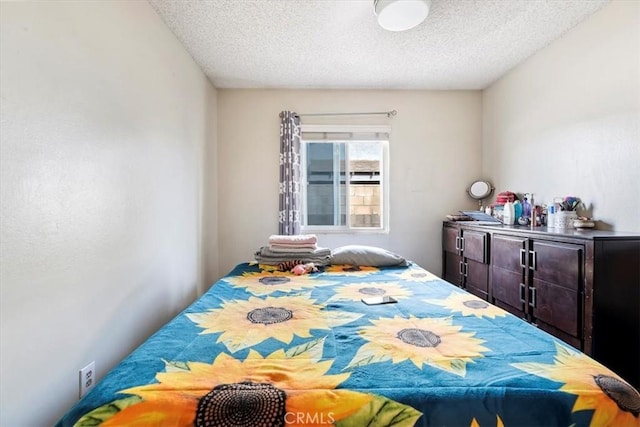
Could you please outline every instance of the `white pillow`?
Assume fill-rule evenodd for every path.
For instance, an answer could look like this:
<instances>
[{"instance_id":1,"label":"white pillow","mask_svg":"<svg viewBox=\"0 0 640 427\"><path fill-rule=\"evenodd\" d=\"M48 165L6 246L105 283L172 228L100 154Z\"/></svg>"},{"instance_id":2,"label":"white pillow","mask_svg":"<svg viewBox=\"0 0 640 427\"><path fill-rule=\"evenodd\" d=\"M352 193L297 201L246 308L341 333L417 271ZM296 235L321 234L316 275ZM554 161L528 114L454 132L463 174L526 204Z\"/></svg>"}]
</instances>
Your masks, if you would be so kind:
<instances>
[{"instance_id":1,"label":"white pillow","mask_svg":"<svg viewBox=\"0 0 640 427\"><path fill-rule=\"evenodd\" d=\"M372 246L358 245L347 245L331 250L331 263L335 265L343 265L345 264L359 266L388 267L386 266L407 266L407 262L405 258L399 255L382 248Z\"/></svg>"}]
</instances>

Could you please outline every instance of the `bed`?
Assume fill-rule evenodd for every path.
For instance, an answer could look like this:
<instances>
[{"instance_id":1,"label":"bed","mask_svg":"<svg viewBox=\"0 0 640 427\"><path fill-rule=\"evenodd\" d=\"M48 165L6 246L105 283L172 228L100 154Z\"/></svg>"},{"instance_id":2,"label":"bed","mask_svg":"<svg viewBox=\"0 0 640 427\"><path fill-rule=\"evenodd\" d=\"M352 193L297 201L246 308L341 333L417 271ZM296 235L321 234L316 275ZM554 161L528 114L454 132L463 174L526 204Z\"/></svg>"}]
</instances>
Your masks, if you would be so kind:
<instances>
[{"instance_id":1,"label":"bed","mask_svg":"<svg viewBox=\"0 0 640 427\"><path fill-rule=\"evenodd\" d=\"M279 426L284 425L399 426L640 426L640 394L619 376L586 355L504 311L435 276L411 261L405 267L381 267L328 265L316 273L297 276L263 264L241 263L122 361L58 421L57 426L192 426ZM399 301L395 304L365 305L362 297L390 295Z\"/></svg>"}]
</instances>

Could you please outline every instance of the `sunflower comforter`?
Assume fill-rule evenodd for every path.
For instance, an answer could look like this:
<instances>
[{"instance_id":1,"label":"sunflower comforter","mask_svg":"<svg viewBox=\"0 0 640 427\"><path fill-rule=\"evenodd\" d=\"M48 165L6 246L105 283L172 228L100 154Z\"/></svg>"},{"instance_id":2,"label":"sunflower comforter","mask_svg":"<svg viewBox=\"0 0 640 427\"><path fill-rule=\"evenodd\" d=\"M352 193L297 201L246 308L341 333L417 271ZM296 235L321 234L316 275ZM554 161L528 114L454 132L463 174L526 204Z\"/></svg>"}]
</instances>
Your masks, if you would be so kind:
<instances>
[{"instance_id":1,"label":"sunflower comforter","mask_svg":"<svg viewBox=\"0 0 640 427\"><path fill-rule=\"evenodd\" d=\"M243 263L236 268L113 369L59 421L58 426L192 426L329 426L606 426L639 426L640 395L617 375L584 354L502 310L442 280L411 262L408 267L390 268L331 266L316 274L297 276L254 263ZM373 295L393 295L399 303L368 306L360 298Z\"/></svg>"}]
</instances>

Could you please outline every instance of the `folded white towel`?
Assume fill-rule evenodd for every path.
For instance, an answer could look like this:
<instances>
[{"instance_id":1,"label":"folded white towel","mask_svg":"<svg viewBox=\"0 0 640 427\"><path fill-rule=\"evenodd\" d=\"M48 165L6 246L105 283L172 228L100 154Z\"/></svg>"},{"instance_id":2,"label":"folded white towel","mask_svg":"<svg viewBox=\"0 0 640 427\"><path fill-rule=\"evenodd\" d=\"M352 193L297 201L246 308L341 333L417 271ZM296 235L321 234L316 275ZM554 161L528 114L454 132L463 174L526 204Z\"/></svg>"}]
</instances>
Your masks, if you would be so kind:
<instances>
[{"instance_id":1,"label":"folded white towel","mask_svg":"<svg viewBox=\"0 0 640 427\"><path fill-rule=\"evenodd\" d=\"M317 236L314 234L301 234L299 235L271 235L269 238L269 244L317 244Z\"/></svg>"}]
</instances>

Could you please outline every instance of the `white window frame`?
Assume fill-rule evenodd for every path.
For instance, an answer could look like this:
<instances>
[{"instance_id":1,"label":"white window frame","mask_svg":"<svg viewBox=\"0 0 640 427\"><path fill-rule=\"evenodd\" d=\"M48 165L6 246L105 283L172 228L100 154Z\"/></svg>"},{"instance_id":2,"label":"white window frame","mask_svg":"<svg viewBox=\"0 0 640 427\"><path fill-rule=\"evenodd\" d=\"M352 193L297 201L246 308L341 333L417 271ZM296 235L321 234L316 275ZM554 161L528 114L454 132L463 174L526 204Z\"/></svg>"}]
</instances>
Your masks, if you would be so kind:
<instances>
[{"instance_id":1,"label":"white window frame","mask_svg":"<svg viewBox=\"0 0 640 427\"><path fill-rule=\"evenodd\" d=\"M346 199L346 226L331 226L307 225L307 197L306 141L301 137L301 191L302 205L301 232L305 233L350 234L389 234L389 213L390 209L389 202L389 145L391 138L391 127L384 125L327 125L301 124L301 133L309 132L320 133L387 133L389 136L387 140L376 140L382 144L382 164L380 180L380 186L382 193L381 222L380 227L350 227L350 198L348 193ZM345 174L348 189L350 185L348 180L350 176L348 154L350 150L346 149ZM356 145L359 141L341 140L336 139L328 142L344 142Z\"/></svg>"}]
</instances>

